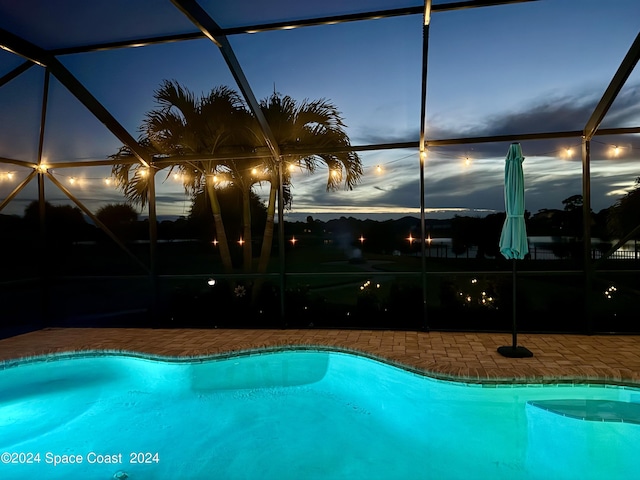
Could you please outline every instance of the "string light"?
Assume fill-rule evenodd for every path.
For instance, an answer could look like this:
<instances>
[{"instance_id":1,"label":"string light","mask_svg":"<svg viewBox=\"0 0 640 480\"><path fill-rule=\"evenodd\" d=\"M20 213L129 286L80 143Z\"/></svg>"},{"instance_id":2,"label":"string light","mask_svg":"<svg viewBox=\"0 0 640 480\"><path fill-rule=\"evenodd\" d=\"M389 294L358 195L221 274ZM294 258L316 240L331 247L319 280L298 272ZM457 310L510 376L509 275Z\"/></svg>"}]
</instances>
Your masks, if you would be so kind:
<instances>
[{"instance_id":1,"label":"string light","mask_svg":"<svg viewBox=\"0 0 640 480\"><path fill-rule=\"evenodd\" d=\"M581 143L576 145L563 146L560 150L553 150L542 152L531 152L526 155L528 157L546 157L551 156L559 158L565 158L569 159L573 157L577 147L580 147ZM623 146L602 142L595 140L591 140L592 143L596 143L604 146L605 150L604 154L610 157L620 157L625 151L640 150L640 147L628 145ZM441 151L437 154L440 157L459 158L457 153L446 154L446 151ZM469 156L465 156L463 163L465 166L469 166L473 162ZM431 147L434 148L446 149L448 147ZM592 152L592 158L594 155Z\"/></svg>"},{"instance_id":2,"label":"string light","mask_svg":"<svg viewBox=\"0 0 640 480\"><path fill-rule=\"evenodd\" d=\"M87 186L97 182L111 188L117 188L118 182L112 177L100 177L96 178L71 176L62 175L55 171L56 176L63 177L67 184L77 186ZM615 144L597 141L592 139L591 142L602 145L604 154L610 158L619 158L630 152L640 149L640 147L626 144L622 146ZM580 144L563 147L560 151L556 150L546 152L528 153L528 157L538 157L554 156L562 158L571 159ZM409 158L415 158L415 151L406 155L373 165L369 167L372 174L387 174L388 166ZM215 173L206 175L216 182L230 182L230 173ZM170 174L173 180L187 183L193 179L181 171ZM13 171L0 172L0 181L14 181L19 176ZM46 163L42 163L33 167L38 173L54 173ZM335 180L342 179L343 173L341 168L334 168L329 170L329 175ZM260 166L253 166L246 169L246 173L250 173L254 176L259 176L264 173L268 173L268 170L261 172ZM134 171L141 179L149 176L149 169L140 167ZM441 149L437 156L456 158L456 153L447 154L445 146L432 148ZM297 168L304 168L296 161L286 163L286 168L292 172ZM464 167L468 167L474 162L468 154L463 161ZM425 160L427 156L427 149L419 152L420 159ZM199 170L195 170L196 177L204 174Z\"/></svg>"},{"instance_id":3,"label":"string light","mask_svg":"<svg viewBox=\"0 0 640 480\"><path fill-rule=\"evenodd\" d=\"M613 298L612 296L617 290L617 288L613 285L609 287L604 291L604 294L607 299L611 299Z\"/></svg>"},{"instance_id":4,"label":"string light","mask_svg":"<svg viewBox=\"0 0 640 480\"><path fill-rule=\"evenodd\" d=\"M358 288L362 291L363 291L371 286L372 284L371 280L367 280ZM381 287L382 286L378 283L376 283L375 286L376 289L380 289Z\"/></svg>"}]
</instances>

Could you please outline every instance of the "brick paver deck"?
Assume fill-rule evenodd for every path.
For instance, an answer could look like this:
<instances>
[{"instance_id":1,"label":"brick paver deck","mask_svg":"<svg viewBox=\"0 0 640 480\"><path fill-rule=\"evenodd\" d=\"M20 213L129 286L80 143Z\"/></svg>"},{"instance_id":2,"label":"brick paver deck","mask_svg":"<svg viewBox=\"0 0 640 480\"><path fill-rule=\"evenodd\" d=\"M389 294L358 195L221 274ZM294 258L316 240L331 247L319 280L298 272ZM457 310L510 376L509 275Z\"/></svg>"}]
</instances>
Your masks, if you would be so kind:
<instances>
[{"instance_id":1,"label":"brick paver deck","mask_svg":"<svg viewBox=\"0 0 640 480\"><path fill-rule=\"evenodd\" d=\"M197 329L54 328L41 330L0 340L0 369L4 361L56 352L83 350L119 350L171 356L186 356L228 353L267 347L298 346L325 346L363 353L388 362L438 377L469 382L570 382L605 383L640 386L640 336L599 336L540 334L519 334L518 343L534 352L534 357L520 359L506 358L497 353L497 347L511 344L511 334L356 330L281 330Z\"/></svg>"}]
</instances>

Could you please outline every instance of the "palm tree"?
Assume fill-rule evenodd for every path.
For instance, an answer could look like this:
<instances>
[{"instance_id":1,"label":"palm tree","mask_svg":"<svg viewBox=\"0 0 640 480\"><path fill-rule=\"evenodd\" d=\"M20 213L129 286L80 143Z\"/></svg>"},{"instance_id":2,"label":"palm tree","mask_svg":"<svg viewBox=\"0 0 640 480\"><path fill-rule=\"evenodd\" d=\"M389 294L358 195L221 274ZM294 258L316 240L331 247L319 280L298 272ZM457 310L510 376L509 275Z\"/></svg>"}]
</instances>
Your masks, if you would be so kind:
<instances>
[{"instance_id":1,"label":"palm tree","mask_svg":"<svg viewBox=\"0 0 640 480\"><path fill-rule=\"evenodd\" d=\"M350 141L345 131L345 125L341 115L334 104L324 99L296 102L293 98L274 92L271 96L262 100L260 106L284 157L280 159L268 159L265 168L268 173L270 188L267 211L267 218L258 268L258 272L264 273L268 265L272 246L277 195L280 185L280 172L286 193L291 181L289 168L282 168L285 158L288 165L295 168L301 168L311 173L315 172L318 164L323 163L329 168L326 187L327 191L336 191L342 183L345 188L351 190L359 181L363 173L361 159L351 148ZM316 148L319 152L331 149L332 153L308 154Z\"/></svg>"},{"instance_id":2,"label":"palm tree","mask_svg":"<svg viewBox=\"0 0 640 480\"><path fill-rule=\"evenodd\" d=\"M288 164L314 173L320 162L328 166L327 191L336 190L343 182L345 188L352 189L363 174L360 158L352 151L341 115L332 103L323 99L298 103L290 97L275 93L260 102L261 108L283 155L283 159L256 155L256 151L264 147L264 136L257 123L236 92L226 87L215 87L209 94L198 99L191 92L174 81L165 81L153 95L159 107L148 112L141 127L140 144L160 161L162 156L184 157L170 165L169 175L175 170L182 175L185 190L193 196L205 188L214 218L223 265L228 272L233 268L217 193L216 177L224 177L228 183L242 192L242 212L244 269L248 272L252 268L251 195L253 187L260 182L270 182L270 191L267 206L267 217L258 269L260 273L266 272L272 247L277 194L282 178L285 201L289 201L290 171L281 167L285 157ZM140 165L120 164L113 167L113 172L127 199L144 205L147 201L147 177ZM113 157L120 158L131 157L132 153L126 146ZM330 150L335 153L308 154L316 148L319 152ZM215 154L219 155L220 160L209 159ZM197 159L198 154L208 159Z\"/></svg>"},{"instance_id":3,"label":"palm tree","mask_svg":"<svg viewBox=\"0 0 640 480\"><path fill-rule=\"evenodd\" d=\"M194 160L171 163L168 175L175 171L181 176L185 191L193 196L205 188L213 215L222 263L226 271L232 271L232 262L217 194L216 178L229 172L228 166L222 160L198 159L198 155L209 156L216 154L235 153L247 143L241 139L251 118L238 93L224 86L214 88L209 94L199 98L175 81L165 80L153 95L159 107L147 113L140 130L141 136L139 143L155 156L193 156ZM147 187L148 172L139 164L119 164L114 166L112 171L119 187L123 189L127 200L144 205L148 202ZM132 152L126 147L122 147L114 158L132 157Z\"/></svg>"}]
</instances>

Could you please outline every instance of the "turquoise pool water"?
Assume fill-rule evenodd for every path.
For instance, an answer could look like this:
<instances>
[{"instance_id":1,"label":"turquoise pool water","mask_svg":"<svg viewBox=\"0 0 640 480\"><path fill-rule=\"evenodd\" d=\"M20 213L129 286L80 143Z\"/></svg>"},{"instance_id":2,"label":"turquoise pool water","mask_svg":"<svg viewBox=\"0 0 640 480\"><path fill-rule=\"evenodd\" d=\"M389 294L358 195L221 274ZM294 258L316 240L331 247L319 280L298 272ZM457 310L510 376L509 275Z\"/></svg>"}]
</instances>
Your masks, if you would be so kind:
<instances>
[{"instance_id":1,"label":"turquoise pool water","mask_svg":"<svg viewBox=\"0 0 640 480\"><path fill-rule=\"evenodd\" d=\"M249 479L406 479L630 479L638 476L637 454L640 443L640 425L634 421L640 402L640 389L625 387L557 385L483 386L436 380L367 358L337 351L289 350L246 354L219 359L195 359L191 361L110 354L69 355L13 364L5 362L0 378L0 478L15 479Z\"/></svg>"}]
</instances>

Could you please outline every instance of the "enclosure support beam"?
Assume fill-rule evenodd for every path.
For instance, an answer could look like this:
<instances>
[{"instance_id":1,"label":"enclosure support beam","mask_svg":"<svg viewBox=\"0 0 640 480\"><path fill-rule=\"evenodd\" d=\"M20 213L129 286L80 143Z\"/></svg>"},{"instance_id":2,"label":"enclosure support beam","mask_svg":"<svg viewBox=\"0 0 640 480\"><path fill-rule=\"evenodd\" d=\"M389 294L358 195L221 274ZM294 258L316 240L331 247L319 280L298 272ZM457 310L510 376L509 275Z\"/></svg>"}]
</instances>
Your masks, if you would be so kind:
<instances>
[{"instance_id":1,"label":"enclosure support beam","mask_svg":"<svg viewBox=\"0 0 640 480\"><path fill-rule=\"evenodd\" d=\"M283 174L284 162L281 161L277 163L279 184L278 189L278 243L280 264L279 278L280 276L280 317L282 328L286 327L286 304L285 300L286 278L285 250L284 231L284 195Z\"/></svg>"},{"instance_id":2,"label":"enclosure support beam","mask_svg":"<svg viewBox=\"0 0 640 480\"><path fill-rule=\"evenodd\" d=\"M228 36L242 34L251 34L268 31L326 25L332 25L343 23L411 15L419 15L423 13L423 6L412 6L339 15L250 25L225 28L221 29L221 34ZM205 38L204 32L193 32L189 33L165 35L127 40L83 45L56 49L49 51L54 55L63 55L92 52L170 43ZM443 12L495 6L540 1L536 0L465 0L456 2L433 5L432 10L436 12Z\"/></svg>"},{"instance_id":3,"label":"enclosure support beam","mask_svg":"<svg viewBox=\"0 0 640 480\"><path fill-rule=\"evenodd\" d=\"M57 187L71 200L102 230L126 253L146 272L150 271L145 264L138 259L103 222L102 222L78 199L61 183L50 173L46 171L46 174L50 181Z\"/></svg>"},{"instance_id":4,"label":"enclosure support beam","mask_svg":"<svg viewBox=\"0 0 640 480\"><path fill-rule=\"evenodd\" d=\"M593 279L593 264L591 260L591 203L590 199L591 195L590 176L590 158L591 154L590 149L590 140L583 137L582 148L582 183L583 205L583 243L584 293L584 314L587 321L587 333L593 333L593 316L591 306L591 294Z\"/></svg>"},{"instance_id":5,"label":"enclosure support beam","mask_svg":"<svg viewBox=\"0 0 640 480\"><path fill-rule=\"evenodd\" d=\"M587 319L587 332L592 333L594 329L593 316L591 306L591 293L593 281L594 267L591 258L591 213L590 156L590 143L606 114L638 62L640 58L640 34L639 32L630 48L585 126L583 132L582 155L583 215L583 240L585 284L585 315Z\"/></svg>"},{"instance_id":6,"label":"enclosure support beam","mask_svg":"<svg viewBox=\"0 0 640 480\"><path fill-rule=\"evenodd\" d=\"M585 133L581 130L574 131L551 132L531 134L518 134L482 137L475 137L444 139L431 139L427 142L429 147L450 146L479 143L490 143L553 139L580 137ZM272 157L271 152L243 152L240 157L228 154L169 156L154 160L153 165L159 168L181 162L185 163L198 161ZM140 160L124 158L120 159L112 159L51 163L50 168L74 168L88 166L107 166L119 164L137 164ZM402 142L366 145L355 145L349 146L348 151L367 151L401 149L419 149L420 145L419 140L409 142ZM324 147L311 150L303 149L292 149L280 150L283 158L289 155L296 155L303 156L315 154L336 153L345 152L345 147ZM602 136L636 134L640 134L640 127L624 127L620 128L599 128L593 136ZM0 156L0 163L8 163L33 168L35 164Z\"/></svg>"},{"instance_id":7,"label":"enclosure support beam","mask_svg":"<svg viewBox=\"0 0 640 480\"><path fill-rule=\"evenodd\" d=\"M226 36L222 34L222 30L203 8L195 0L172 0L175 6L208 38L218 46L224 59L240 90L247 104L254 115L262 131L265 142L274 159L278 161L280 157L280 153L278 144L254 94L237 58Z\"/></svg>"},{"instance_id":8,"label":"enclosure support beam","mask_svg":"<svg viewBox=\"0 0 640 480\"><path fill-rule=\"evenodd\" d=\"M156 199L155 181L156 169L151 167L148 176L148 197L149 219L149 230L150 280L151 297L150 300L150 316L152 321L157 321L158 305L157 306L158 292L157 259L157 222Z\"/></svg>"},{"instance_id":9,"label":"enclosure support beam","mask_svg":"<svg viewBox=\"0 0 640 480\"><path fill-rule=\"evenodd\" d=\"M640 59L640 32L635 39L599 102L585 126L583 134L590 141L598 129L604 117L615 100L618 94L631 74Z\"/></svg>"},{"instance_id":10,"label":"enclosure support beam","mask_svg":"<svg viewBox=\"0 0 640 480\"><path fill-rule=\"evenodd\" d=\"M603 262L613 255L616 251L624 245L630 240L634 238L640 231L640 224L632 230L623 237L619 239L615 245L614 245L605 253L597 260L594 263L594 267L596 267Z\"/></svg>"},{"instance_id":11,"label":"enclosure support beam","mask_svg":"<svg viewBox=\"0 0 640 480\"><path fill-rule=\"evenodd\" d=\"M33 179L37 174L37 170L32 170L32 172L4 199L0 204L0 211L2 211L7 204Z\"/></svg>"},{"instance_id":12,"label":"enclosure support beam","mask_svg":"<svg viewBox=\"0 0 640 480\"><path fill-rule=\"evenodd\" d=\"M0 45L10 51L27 59L32 62L45 67L99 120L125 145L129 148L135 157L145 166L149 166L147 153L128 132L84 86L55 56L6 30L0 28Z\"/></svg>"},{"instance_id":13,"label":"enclosure support beam","mask_svg":"<svg viewBox=\"0 0 640 480\"><path fill-rule=\"evenodd\" d=\"M285 258L284 241L284 219L283 176L282 172L283 166L283 161L278 143L267 121L236 56L227 38L222 32L222 30L203 8L195 0L171 0L176 7L213 42L217 45L247 104L259 125L266 145L278 170L279 179L278 200L279 244L279 252L281 265ZM280 292L281 304L280 313L283 323L285 318L284 307L284 298L285 272L281 267L280 278Z\"/></svg>"},{"instance_id":14,"label":"enclosure support beam","mask_svg":"<svg viewBox=\"0 0 640 480\"><path fill-rule=\"evenodd\" d=\"M420 187L420 196L421 258L422 311L422 330L428 330L427 285L426 264L426 238L425 199L425 178L424 171L426 159L426 125L427 121L426 114L427 90L428 58L429 34L431 11L431 0L425 0L424 9L422 59L421 115L419 155L419 161L420 173L419 177Z\"/></svg>"},{"instance_id":15,"label":"enclosure support beam","mask_svg":"<svg viewBox=\"0 0 640 480\"><path fill-rule=\"evenodd\" d=\"M34 65L31 61L26 61L20 65L1 77L0 78L0 87L1 87L27 70Z\"/></svg>"},{"instance_id":16,"label":"enclosure support beam","mask_svg":"<svg viewBox=\"0 0 640 480\"><path fill-rule=\"evenodd\" d=\"M45 190L44 181L45 170L42 167L43 147L46 123L46 116L48 100L50 73L46 68L44 75L44 79L40 120L37 157L38 171L38 198L39 220L39 230L40 252L47 252L46 206ZM39 269L41 300L40 305L43 321L45 326L48 324L47 320L50 314L50 290L49 286L50 272L48 255L39 255Z\"/></svg>"}]
</instances>

